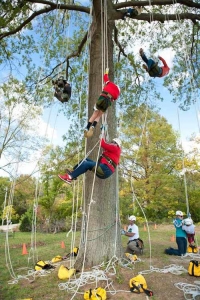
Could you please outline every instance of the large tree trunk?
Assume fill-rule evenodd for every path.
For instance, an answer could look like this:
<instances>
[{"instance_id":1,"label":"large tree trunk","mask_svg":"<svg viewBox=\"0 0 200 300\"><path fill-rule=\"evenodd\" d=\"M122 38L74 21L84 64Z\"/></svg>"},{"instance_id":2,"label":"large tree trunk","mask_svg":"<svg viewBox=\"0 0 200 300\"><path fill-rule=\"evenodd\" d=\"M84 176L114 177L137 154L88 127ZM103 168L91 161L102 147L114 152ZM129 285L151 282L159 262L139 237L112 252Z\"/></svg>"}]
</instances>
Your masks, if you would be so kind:
<instances>
[{"instance_id":1,"label":"large tree trunk","mask_svg":"<svg viewBox=\"0 0 200 300\"><path fill-rule=\"evenodd\" d=\"M119 210L118 185L117 169L116 172L109 178L105 180L100 179L91 172L87 172L85 179L85 209L83 218L82 235L82 241L75 267L79 269L83 266L86 268L98 265L104 261L106 262L114 256L120 257L122 253L120 229ZM97 6L94 5L93 32L91 39L90 54L89 94L88 111L89 117L92 115L94 106L102 90L102 80L103 76L102 71L102 46L101 17L99 5L100 1L95 1ZM108 126L108 131L110 139L116 137L117 122L116 117L116 103L112 103L112 107L109 107L107 120ZM107 39L108 43L109 75L110 79L113 80L113 48L112 35L114 24L113 22L108 22L108 35ZM101 120L94 131L94 135L88 139L87 150L90 151L99 139ZM96 161L98 158L98 147L96 147L89 157ZM95 180L93 191L93 180Z\"/></svg>"}]
</instances>

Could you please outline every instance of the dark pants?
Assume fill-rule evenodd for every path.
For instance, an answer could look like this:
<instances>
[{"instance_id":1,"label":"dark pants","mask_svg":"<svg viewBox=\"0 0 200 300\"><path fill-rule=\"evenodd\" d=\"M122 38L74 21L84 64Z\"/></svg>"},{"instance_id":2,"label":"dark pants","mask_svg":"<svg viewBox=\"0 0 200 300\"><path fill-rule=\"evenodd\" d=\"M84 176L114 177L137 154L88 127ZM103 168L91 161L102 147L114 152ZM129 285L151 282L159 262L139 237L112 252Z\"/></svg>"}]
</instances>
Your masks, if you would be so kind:
<instances>
[{"instance_id":1,"label":"dark pants","mask_svg":"<svg viewBox=\"0 0 200 300\"><path fill-rule=\"evenodd\" d=\"M166 249L165 252L167 254L171 255L175 255L180 256L186 254L187 246L187 242L186 238L182 237L176 237L176 242L178 246L178 249L170 248Z\"/></svg>"},{"instance_id":2,"label":"dark pants","mask_svg":"<svg viewBox=\"0 0 200 300\"><path fill-rule=\"evenodd\" d=\"M141 57L143 61L147 64L148 70L149 71L153 66L154 64L155 66L155 61L152 59L147 59L146 55L144 53ZM162 68L161 69L159 66L160 70L157 74L156 73L154 77L159 77L162 73Z\"/></svg>"},{"instance_id":3,"label":"dark pants","mask_svg":"<svg viewBox=\"0 0 200 300\"><path fill-rule=\"evenodd\" d=\"M75 178L84 173L88 171L88 170L92 171L95 169L96 163L96 162L88 158L83 161L80 162L80 164L75 166L73 171L69 174L73 177L71 178ZM96 173L96 176L102 179L105 179L111 176L113 173L112 171L107 165L99 163L98 165L101 169L103 172L103 174Z\"/></svg>"}]
</instances>

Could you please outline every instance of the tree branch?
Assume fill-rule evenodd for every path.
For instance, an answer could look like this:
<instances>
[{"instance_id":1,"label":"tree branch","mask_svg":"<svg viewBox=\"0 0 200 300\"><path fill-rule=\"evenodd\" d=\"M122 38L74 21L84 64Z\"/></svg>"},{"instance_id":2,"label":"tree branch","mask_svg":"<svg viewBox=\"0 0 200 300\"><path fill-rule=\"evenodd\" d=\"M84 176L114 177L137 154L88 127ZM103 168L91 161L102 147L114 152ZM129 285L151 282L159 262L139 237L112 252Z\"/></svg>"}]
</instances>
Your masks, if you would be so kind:
<instances>
[{"instance_id":1,"label":"tree branch","mask_svg":"<svg viewBox=\"0 0 200 300\"><path fill-rule=\"evenodd\" d=\"M127 54L125 53L123 48L120 43L118 39L118 30L115 26L114 31L114 40L116 44L119 48L121 54L122 53L126 58L127 56Z\"/></svg>"},{"instance_id":2,"label":"tree branch","mask_svg":"<svg viewBox=\"0 0 200 300\"><path fill-rule=\"evenodd\" d=\"M194 2L190 0L176 0L176 2L173 0L152 0L151 2L149 1L135 1L121 2L114 5L115 9L118 9L126 7L135 6L150 6L159 5L163 6L172 4L173 6L175 3L184 5L190 7L196 8L200 8L200 3Z\"/></svg>"},{"instance_id":3,"label":"tree branch","mask_svg":"<svg viewBox=\"0 0 200 300\"><path fill-rule=\"evenodd\" d=\"M34 3L47 4L51 6L42 9L35 12L28 18L18 26L14 29L10 31L1 33L0 36L0 40L7 36L10 36L18 32L28 24L35 18L40 15L45 14L56 9L70 10L74 10L88 13L88 14L90 13L90 9L86 7L73 5L58 4L50 2L51 1L41 1L29 0L28 2Z\"/></svg>"}]
</instances>

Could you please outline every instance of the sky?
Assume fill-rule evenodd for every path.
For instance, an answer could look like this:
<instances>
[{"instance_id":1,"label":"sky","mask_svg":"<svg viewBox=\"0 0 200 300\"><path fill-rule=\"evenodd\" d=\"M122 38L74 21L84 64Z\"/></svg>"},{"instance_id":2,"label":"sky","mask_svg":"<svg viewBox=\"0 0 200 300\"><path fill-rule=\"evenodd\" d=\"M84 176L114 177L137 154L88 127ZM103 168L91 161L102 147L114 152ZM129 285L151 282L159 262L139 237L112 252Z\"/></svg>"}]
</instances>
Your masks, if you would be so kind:
<instances>
[{"instance_id":1,"label":"sky","mask_svg":"<svg viewBox=\"0 0 200 300\"><path fill-rule=\"evenodd\" d=\"M194 133L199 134L199 126L197 118L197 114L195 106L191 106L191 108L187 111L183 111L179 110L177 104L172 103L172 99L166 88L162 87L162 79L155 79L158 83L158 89L160 89L164 97L164 101L157 103L157 106L160 107L160 114L164 116L174 129L180 133L181 137L181 141L183 145L185 150L189 150L192 145L188 140L190 136ZM54 145L64 145L62 140L62 136L67 133L67 131L70 125L69 122L61 111L59 114L59 110L63 104L56 100L55 101L53 107L44 110L43 116L40 122L40 131L46 135ZM175 53L169 49L161 50L163 49L158 49L158 53L154 53L155 56L159 55L165 58L172 71L173 68L173 60ZM30 174L35 167L35 162L36 160L33 156L33 162L28 164L29 165L22 164L18 167L25 173ZM133 51L138 56L138 51L141 46L139 43L133 49L132 44L130 50ZM88 5L90 1L81 1L82 5ZM148 54L148 45L141 45L144 46ZM70 102L66 104L70 106Z\"/></svg>"}]
</instances>

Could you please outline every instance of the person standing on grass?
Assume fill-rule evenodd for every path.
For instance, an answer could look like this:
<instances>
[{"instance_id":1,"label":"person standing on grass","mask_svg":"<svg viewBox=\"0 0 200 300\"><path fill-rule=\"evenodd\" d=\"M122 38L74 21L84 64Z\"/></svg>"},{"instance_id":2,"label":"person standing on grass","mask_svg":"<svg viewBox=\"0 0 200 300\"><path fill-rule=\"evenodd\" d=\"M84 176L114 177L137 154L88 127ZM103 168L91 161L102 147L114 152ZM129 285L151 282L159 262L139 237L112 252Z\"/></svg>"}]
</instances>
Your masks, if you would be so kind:
<instances>
[{"instance_id":1,"label":"person standing on grass","mask_svg":"<svg viewBox=\"0 0 200 300\"><path fill-rule=\"evenodd\" d=\"M175 249L171 247L165 250L165 253L170 255L174 255L181 256L185 255L187 250L187 235L185 231L182 228L183 222L182 224L183 218L183 212L181 211L176 211L176 217L173 223L176 229L176 241L178 248L179 249Z\"/></svg>"}]
</instances>

